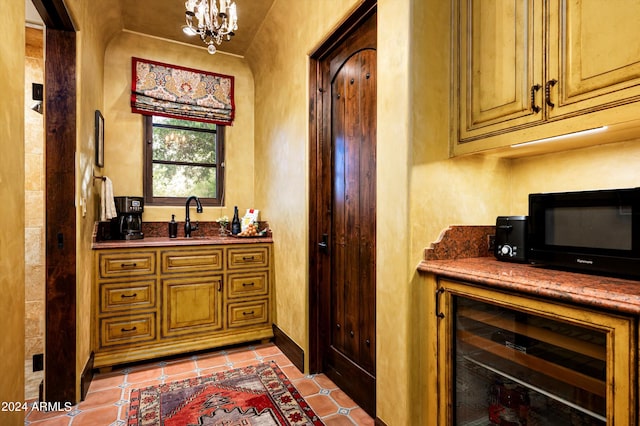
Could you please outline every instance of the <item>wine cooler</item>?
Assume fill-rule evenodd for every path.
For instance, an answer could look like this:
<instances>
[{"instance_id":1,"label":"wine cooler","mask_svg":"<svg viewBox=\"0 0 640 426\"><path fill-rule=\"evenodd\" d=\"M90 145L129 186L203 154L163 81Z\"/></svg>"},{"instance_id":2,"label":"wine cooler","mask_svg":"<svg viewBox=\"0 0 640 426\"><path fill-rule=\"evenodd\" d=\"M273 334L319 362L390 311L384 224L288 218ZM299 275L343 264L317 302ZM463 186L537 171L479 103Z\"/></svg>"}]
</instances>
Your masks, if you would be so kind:
<instances>
[{"instance_id":1,"label":"wine cooler","mask_svg":"<svg viewBox=\"0 0 640 426\"><path fill-rule=\"evenodd\" d=\"M441 318L448 339L441 351L449 361L441 363L446 370L448 392L448 424L478 426L504 425L509 426L563 426L586 425L591 426L635 424L635 418L630 413L635 394L631 377L635 377L635 327L632 319L574 307L474 288L451 282L441 289L441 302L446 301Z\"/></svg>"}]
</instances>

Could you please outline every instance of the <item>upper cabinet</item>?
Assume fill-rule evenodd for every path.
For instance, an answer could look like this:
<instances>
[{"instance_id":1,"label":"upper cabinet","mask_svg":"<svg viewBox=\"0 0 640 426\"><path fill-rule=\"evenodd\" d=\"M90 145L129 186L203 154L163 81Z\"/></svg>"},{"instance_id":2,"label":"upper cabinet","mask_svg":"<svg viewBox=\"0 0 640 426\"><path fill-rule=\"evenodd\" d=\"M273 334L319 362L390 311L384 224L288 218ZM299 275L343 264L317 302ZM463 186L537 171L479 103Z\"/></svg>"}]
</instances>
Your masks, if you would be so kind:
<instances>
[{"instance_id":1,"label":"upper cabinet","mask_svg":"<svg viewBox=\"0 0 640 426\"><path fill-rule=\"evenodd\" d=\"M551 0L544 2L532 0L454 0L456 4L454 32L454 115L456 119L452 153L456 155L481 151L588 129L599 126L630 122L637 119L639 106L632 103L640 100L640 51L637 41L640 36L640 3L634 0L621 0L613 2Z\"/></svg>"},{"instance_id":2,"label":"upper cabinet","mask_svg":"<svg viewBox=\"0 0 640 426\"><path fill-rule=\"evenodd\" d=\"M608 108L623 103L637 101L640 97L640 48L638 41L640 34L640 3L636 0L616 0L615 2L555 0L551 2L549 13L549 57L546 83L557 81L551 93L549 102L555 106L547 108L547 113L550 118Z\"/></svg>"},{"instance_id":3,"label":"upper cabinet","mask_svg":"<svg viewBox=\"0 0 640 426\"><path fill-rule=\"evenodd\" d=\"M460 84L459 111L460 141L474 140L485 135L504 131L514 127L540 122L543 118L543 114L538 107L532 107L532 96L539 99L538 92L544 77L542 39L543 31L541 2L505 0L488 1L476 0L459 0L459 59L458 76Z\"/></svg>"}]
</instances>

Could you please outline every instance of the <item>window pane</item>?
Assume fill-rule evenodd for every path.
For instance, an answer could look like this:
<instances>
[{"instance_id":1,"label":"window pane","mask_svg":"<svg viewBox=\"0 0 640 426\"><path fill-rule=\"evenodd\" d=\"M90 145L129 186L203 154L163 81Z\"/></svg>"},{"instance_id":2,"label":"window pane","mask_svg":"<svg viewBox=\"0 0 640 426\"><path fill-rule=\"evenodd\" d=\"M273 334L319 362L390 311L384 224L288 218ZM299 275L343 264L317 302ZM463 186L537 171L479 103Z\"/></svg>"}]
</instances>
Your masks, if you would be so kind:
<instances>
[{"instance_id":1,"label":"window pane","mask_svg":"<svg viewBox=\"0 0 640 426\"><path fill-rule=\"evenodd\" d=\"M214 130L216 129L216 125L212 123L207 123L195 121L187 120L183 120L158 116L153 116L153 124L160 124L176 126L188 127L193 128Z\"/></svg>"},{"instance_id":2,"label":"window pane","mask_svg":"<svg viewBox=\"0 0 640 426\"><path fill-rule=\"evenodd\" d=\"M212 167L182 166L178 165L153 164L153 197L187 197L191 195L195 195L201 198L215 198L216 194L216 168Z\"/></svg>"},{"instance_id":3,"label":"window pane","mask_svg":"<svg viewBox=\"0 0 640 426\"><path fill-rule=\"evenodd\" d=\"M215 150L216 139L214 133L155 127L153 131L153 160L175 161L186 162L215 164L216 160L215 156L216 148Z\"/></svg>"}]
</instances>

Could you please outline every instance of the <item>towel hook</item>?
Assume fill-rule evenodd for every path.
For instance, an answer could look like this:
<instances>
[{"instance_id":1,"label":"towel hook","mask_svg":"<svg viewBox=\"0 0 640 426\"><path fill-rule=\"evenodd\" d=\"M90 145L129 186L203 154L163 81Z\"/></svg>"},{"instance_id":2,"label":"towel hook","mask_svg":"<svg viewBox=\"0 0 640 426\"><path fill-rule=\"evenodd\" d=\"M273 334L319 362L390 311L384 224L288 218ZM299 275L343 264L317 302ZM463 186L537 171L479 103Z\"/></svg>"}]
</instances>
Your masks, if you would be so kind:
<instances>
[{"instance_id":1,"label":"towel hook","mask_svg":"<svg viewBox=\"0 0 640 426\"><path fill-rule=\"evenodd\" d=\"M98 176L95 174L95 170L93 170L92 173L94 181L95 184L95 180L99 180L104 181L106 180L106 177L102 176Z\"/></svg>"}]
</instances>

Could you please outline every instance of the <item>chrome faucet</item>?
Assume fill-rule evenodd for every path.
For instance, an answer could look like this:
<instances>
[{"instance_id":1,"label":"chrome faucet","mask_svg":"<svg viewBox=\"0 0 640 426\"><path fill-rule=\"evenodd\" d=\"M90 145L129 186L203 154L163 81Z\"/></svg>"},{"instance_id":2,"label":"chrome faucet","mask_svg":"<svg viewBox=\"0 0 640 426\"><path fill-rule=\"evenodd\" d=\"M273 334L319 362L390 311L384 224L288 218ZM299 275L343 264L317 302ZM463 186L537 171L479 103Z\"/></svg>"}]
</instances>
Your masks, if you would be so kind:
<instances>
[{"instance_id":1,"label":"chrome faucet","mask_svg":"<svg viewBox=\"0 0 640 426\"><path fill-rule=\"evenodd\" d=\"M198 222L194 225L191 224L190 217L189 206L191 201L194 200L196 203L196 213L202 213L203 209L201 203L197 197L192 195L187 198L186 203L186 215L184 228L185 232L185 238L191 238L191 232L198 229Z\"/></svg>"}]
</instances>

